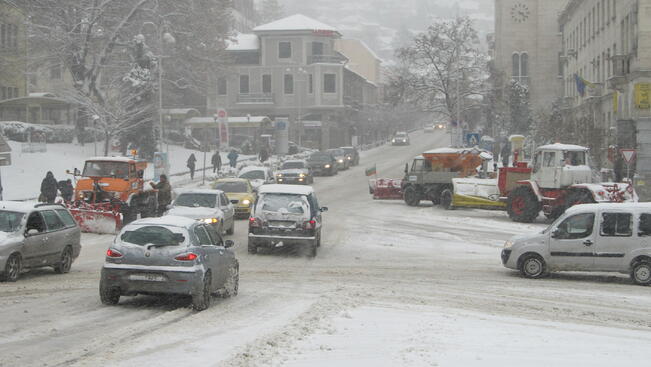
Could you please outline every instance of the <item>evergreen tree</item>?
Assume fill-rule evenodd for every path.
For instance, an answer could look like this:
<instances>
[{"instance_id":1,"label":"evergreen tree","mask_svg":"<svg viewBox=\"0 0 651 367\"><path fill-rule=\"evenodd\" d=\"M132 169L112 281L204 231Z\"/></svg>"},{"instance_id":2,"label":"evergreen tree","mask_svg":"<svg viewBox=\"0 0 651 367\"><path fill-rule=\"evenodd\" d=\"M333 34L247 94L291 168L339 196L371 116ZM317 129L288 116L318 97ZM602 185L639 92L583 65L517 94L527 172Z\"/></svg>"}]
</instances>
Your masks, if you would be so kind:
<instances>
[{"instance_id":1,"label":"evergreen tree","mask_svg":"<svg viewBox=\"0 0 651 367\"><path fill-rule=\"evenodd\" d=\"M279 19L284 16L284 7L276 0L263 0L261 4L260 15L262 23L268 23Z\"/></svg>"}]
</instances>

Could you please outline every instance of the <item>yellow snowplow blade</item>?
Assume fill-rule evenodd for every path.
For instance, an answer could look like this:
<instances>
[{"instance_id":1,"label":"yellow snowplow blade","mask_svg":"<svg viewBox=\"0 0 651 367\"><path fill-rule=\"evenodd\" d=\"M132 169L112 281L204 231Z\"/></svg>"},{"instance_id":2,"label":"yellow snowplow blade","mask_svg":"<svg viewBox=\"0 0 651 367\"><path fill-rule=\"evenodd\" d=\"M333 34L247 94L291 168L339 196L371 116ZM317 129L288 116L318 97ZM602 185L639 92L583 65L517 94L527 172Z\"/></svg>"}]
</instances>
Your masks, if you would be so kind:
<instances>
[{"instance_id":1,"label":"yellow snowplow blade","mask_svg":"<svg viewBox=\"0 0 651 367\"><path fill-rule=\"evenodd\" d=\"M464 195L455 193L453 196L452 206L456 208L475 208L498 209L506 209L506 203L500 201L496 201L485 198L473 196Z\"/></svg>"}]
</instances>

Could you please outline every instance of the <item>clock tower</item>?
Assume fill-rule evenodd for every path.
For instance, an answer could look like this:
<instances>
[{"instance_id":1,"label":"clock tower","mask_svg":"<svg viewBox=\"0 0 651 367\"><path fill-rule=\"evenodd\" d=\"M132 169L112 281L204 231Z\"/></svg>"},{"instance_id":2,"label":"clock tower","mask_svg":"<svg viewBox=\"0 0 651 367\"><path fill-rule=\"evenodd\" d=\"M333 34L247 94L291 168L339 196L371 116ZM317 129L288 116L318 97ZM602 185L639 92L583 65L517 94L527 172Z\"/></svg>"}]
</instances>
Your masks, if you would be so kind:
<instances>
[{"instance_id":1,"label":"clock tower","mask_svg":"<svg viewBox=\"0 0 651 367\"><path fill-rule=\"evenodd\" d=\"M529 87L532 108L547 108L558 98L562 97L561 91L562 83L558 77L560 73L559 66L559 53L561 49L561 40L559 36L558 16L568 0L495 0L495 42L494 59L495 67L503 73L506 78L515 80Z\"/></svg>"}]
</instances>

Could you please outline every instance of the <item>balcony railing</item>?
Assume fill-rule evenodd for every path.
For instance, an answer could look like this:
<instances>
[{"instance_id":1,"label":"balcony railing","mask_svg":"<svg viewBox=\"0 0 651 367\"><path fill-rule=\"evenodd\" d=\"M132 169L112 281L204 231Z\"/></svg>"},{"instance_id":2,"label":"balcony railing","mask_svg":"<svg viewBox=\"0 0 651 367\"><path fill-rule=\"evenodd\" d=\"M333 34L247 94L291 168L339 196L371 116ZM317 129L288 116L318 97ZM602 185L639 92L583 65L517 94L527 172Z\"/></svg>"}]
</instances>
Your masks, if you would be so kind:
<instances>
[{"instance_id":1,"label":"balcony railing","mask_svg":"<svg viewBox=\"0 0 651 367\"><path fill-rule=\"evenodd\" d=\"M343 63L347 60L345 58L337 55L310 55L312 56L308 56L308 64L322 63L339 64Z\"/></svg>"},{"instance_id":2,"label":"balcony railing","mask_svg":"<svg viewBox=\"0 0 651 367\"><path fill-rule=\"evenodd\" d=\"M274 97L273 93L258 93L256 94L239 94L237 99L237 103L263 104L274 104Z\"/></svg>"}]
</instances>

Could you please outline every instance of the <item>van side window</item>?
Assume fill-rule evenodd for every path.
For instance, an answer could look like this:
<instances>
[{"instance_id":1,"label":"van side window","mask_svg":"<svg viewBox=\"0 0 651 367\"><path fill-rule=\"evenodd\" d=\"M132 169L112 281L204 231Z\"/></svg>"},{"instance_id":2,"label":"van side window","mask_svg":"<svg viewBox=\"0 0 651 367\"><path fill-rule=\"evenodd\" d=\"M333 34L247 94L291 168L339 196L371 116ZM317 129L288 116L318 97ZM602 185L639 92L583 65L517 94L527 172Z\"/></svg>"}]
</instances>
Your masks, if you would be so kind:
<instances>
[{"instance_id":1,"label":"van side window","mask_svg":"<svg viewBox=\"0 0 651 367\"><path fill-rule=\"evenodd\" d=\"M641 214L639 220L638 236L642 237L643 236L651 236L651 214Z\"/></svg>"},{"instance_id":2,"label":"van side window","mask_svg":"<svg viewBox=\"0 0 651 367\"><path fill-rule=\"evenodd\" d=\"M632 214L628 213L602 213L601 231L601 235L608 237L627 237L632 235Z\"/></svg>"},{"instance_id":3,"label":"van side window","mask_svg":"<svg viewBox=\"0 0 651 367\"><path fill-rule=\"evenodd\" d=\"M567 218L557 226L558 233L556 237L558 239L581 239L590 236L593 230L595 214L590 213L585 213L581 214L578 214Z\"/></svg>"}]
</instances>

